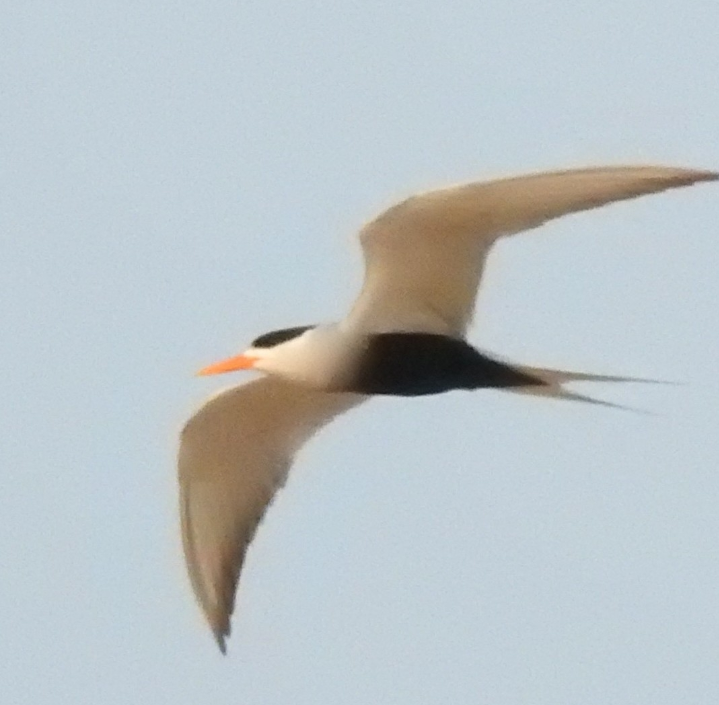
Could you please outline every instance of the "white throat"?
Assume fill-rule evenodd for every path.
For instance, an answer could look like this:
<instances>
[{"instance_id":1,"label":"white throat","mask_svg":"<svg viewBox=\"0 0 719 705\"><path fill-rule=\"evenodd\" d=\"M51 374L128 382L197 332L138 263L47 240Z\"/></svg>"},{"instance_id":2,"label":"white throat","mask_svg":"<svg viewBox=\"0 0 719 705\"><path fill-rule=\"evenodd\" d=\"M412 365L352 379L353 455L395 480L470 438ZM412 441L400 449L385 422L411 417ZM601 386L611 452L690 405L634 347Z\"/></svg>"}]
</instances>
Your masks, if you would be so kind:
<instances>
[{"instance_id":1,"label":"white throat","mask_svg":"<svg viewBox=\"0 0 719 705\"><path fill-rule=\"evenodd\" d=\"M293 339L270 348L251 348L244 354L258 358L253 368L266 373L280 376L295 382L319 388L326 389L339 386L352 372L355 361L362 351L362 336L350 332L336 324L328 324L311 329Z\"/></svg>"}]
</instances>

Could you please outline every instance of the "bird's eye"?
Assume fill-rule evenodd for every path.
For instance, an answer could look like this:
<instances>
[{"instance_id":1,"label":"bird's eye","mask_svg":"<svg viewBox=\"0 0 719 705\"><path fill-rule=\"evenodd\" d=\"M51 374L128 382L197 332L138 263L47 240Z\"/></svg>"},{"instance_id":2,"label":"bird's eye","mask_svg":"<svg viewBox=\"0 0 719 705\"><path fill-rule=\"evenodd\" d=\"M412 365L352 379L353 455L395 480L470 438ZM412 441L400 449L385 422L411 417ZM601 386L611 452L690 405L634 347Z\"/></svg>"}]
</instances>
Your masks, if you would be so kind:
<instances>
[{"instance_id":1,"label":"bird's eye","mask_svg":"<svg viewBox=\"0 0 719 705\"><path fill-rule=\"evenodd\" d=\"M316 326L310 325L277 330L266 333L260 336L252 342L252 347L257 348L271 348L285 342L297 337L306 331Z\"/></svg>"}]
</instances>

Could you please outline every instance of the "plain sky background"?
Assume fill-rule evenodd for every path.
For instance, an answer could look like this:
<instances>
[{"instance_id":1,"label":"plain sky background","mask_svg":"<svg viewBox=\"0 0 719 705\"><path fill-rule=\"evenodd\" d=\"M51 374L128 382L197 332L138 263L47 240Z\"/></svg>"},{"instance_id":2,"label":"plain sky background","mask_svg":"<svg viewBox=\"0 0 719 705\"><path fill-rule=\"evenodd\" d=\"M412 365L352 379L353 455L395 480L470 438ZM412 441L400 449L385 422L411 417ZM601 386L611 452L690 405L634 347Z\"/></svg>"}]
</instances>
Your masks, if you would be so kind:
<instances>
[{"instance_id":1,"label":"plain sky background","mask_svg":"<svg viewBox=\"0 0 719 705\"><path fill-rule=\"evenodd\" d=\"M471 1L37 2L4 3L0 25L0 323L0 434L0 696L4 703L138 703L367 704L695 705L719 703L719 329L719 188L712 184L655 196L562 221L499 245L490 259L471 340L517 361L679 380L687 386L593 388L598 395L655 412L650 416L488 392L372 402L330 426L304 452L249 552L227 657L221 658L194 603L183 568L176 511L175 436L188 414L212 389L247 378L194 379L197 367L237 351L261 331L340 317L359 288L363 270L354 232L377 209L416 189L519 171L600 163L644 162L719 168L719 8L715 0Z\"/></svg>"}]
</instances>

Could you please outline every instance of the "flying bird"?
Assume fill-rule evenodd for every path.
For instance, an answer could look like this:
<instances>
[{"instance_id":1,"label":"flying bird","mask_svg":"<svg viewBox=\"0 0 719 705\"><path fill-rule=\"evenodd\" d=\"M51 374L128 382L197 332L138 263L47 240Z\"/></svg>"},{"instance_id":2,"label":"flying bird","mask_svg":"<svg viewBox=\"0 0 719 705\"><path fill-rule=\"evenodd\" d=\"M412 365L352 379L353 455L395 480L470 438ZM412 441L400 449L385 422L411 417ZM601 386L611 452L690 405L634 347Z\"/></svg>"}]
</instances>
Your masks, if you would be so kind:
<instances>
[{"instance_id":1,"label":"flying bird","mask_svg":"<svg viewBox=\"0 0 719 705\"><path fill-rule=\"evenodd\" d=\"M245 554L266 509L286 479L296 451L330 420L375 395L419 396L459 389L500 388L510 392L606 404L563 388L562 383L578 380L603 381L637 381L627 378L509 364L476 349L465 340L487 255L497 239L539 226L553 218L652 193L718 179L719 172L652 166L612 166L541 173L445 188L415 195L389 208L363 227L360 234L366 269L362 291L347 316L338 323L294 327L262 334L241 354L204 368L199 374L207 375L248 369L265 375L212 396L188 421L182 431L179 452L180 509L183 546L192 588L223 654L226 647L237 586Z\"/></svg>"}]
</instances>

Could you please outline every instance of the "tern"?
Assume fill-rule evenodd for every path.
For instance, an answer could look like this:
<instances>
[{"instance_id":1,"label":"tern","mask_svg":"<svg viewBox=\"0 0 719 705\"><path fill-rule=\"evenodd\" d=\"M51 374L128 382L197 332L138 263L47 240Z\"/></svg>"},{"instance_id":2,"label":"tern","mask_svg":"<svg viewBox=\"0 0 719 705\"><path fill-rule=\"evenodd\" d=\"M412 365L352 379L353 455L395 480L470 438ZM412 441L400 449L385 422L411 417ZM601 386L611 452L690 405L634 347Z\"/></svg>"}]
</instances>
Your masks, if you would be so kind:
<instances>
[{"instance_id":1,"label":"tern","mask_svg":"<svg viewBox=\"0 0 719 705\"><path fill-rule=\"evenodd\" d=\"M455 186L415 195L389 208L363 227L359 235L365 261L365 279L360 295L344 320L331 324L299 326L262 334L241 354L204 368L198 374L207 375L248 369L264 373L262 377L218 393L203 404L182 429L179 452L180 511L183 546L191 584L221 651L225 653L239 577L246 551L273 496L285 482L295 454L323 425L374 395L419 396L459 389L499 388L518 393L606 404L563 388L562 383L578 380L601 381L632 381L636 379L509 364L482 352L465 341L488 252L498 238L538 227L551 219L639 196L718 179L719 173L661 166L610 166L547 172Z\"/></svg>"}]
</instances>

